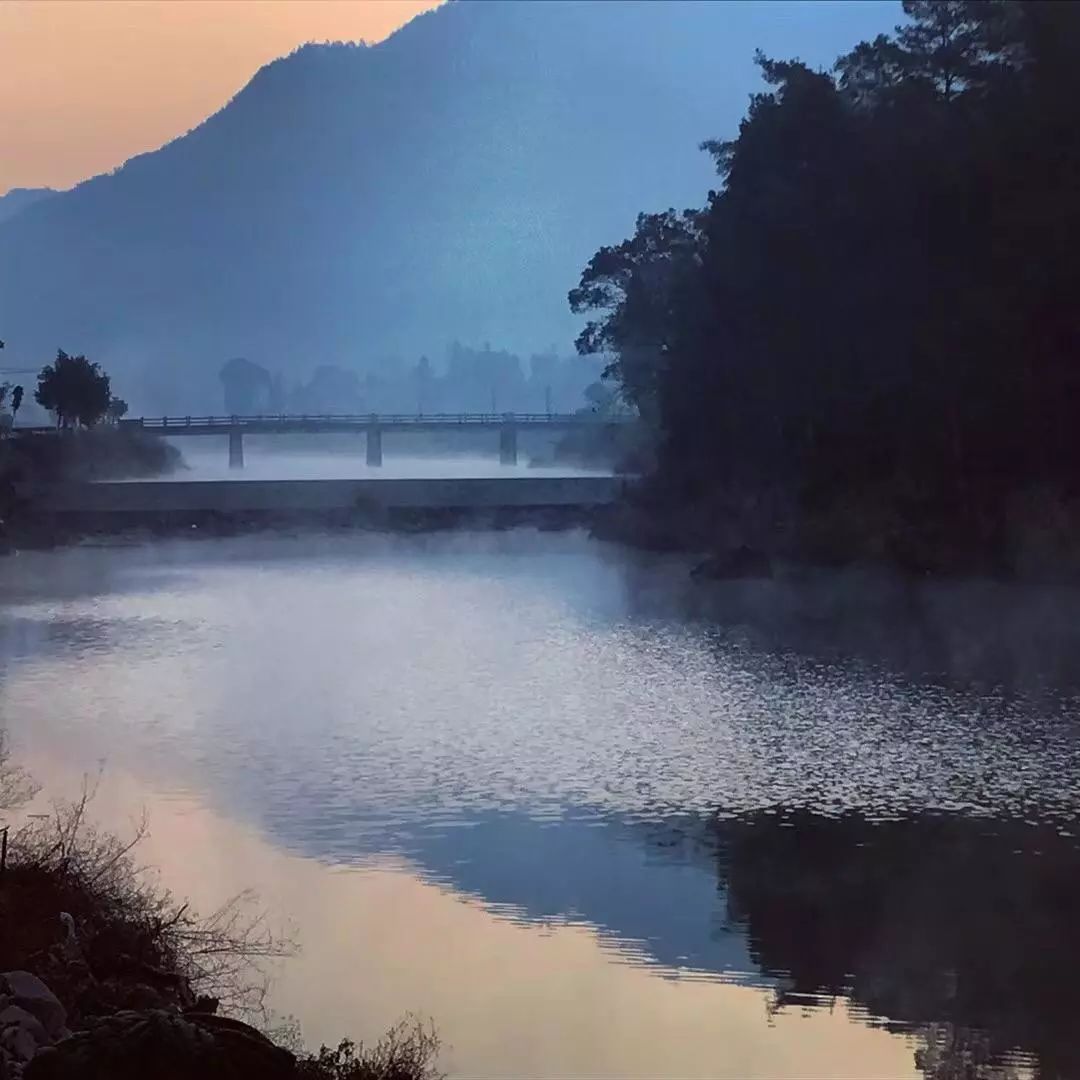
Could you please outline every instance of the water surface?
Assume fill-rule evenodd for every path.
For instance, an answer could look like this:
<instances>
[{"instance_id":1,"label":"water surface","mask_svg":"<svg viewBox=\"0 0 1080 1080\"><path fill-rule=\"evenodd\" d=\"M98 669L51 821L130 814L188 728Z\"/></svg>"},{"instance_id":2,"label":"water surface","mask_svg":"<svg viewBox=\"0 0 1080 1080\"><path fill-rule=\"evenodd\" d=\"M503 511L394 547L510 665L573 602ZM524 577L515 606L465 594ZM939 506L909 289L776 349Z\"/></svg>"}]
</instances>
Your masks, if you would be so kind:
<instances>
[{"instance_id":1,"label":"water surface","mask_svg":"<svg viewBox=\"0 0 1080 1080\"><path fill-rule=\"evenodd\" d=\"M0 710L20 752L54 793L105 760L98 812L114 824L148 804L154 829L146 855L178 891L209 903L254 884L274 912L294 923L305 950L277 973L272 1003L299 1018L310 1040L373 1035L408 1008L432 1015L448 1044L446 1066L469 1075L948 1076L964 1060L983 1074L1039 1066L1048 1075L1075 1075L1079 882L1075 655L1080 599L1072 592L977 583L917 586L867 574L794 576L699 589L676 562L633 556L580 535L520 532L446 536L302 535L76 548L14 557L0 564Z\"/></svg>"}]
</instances>

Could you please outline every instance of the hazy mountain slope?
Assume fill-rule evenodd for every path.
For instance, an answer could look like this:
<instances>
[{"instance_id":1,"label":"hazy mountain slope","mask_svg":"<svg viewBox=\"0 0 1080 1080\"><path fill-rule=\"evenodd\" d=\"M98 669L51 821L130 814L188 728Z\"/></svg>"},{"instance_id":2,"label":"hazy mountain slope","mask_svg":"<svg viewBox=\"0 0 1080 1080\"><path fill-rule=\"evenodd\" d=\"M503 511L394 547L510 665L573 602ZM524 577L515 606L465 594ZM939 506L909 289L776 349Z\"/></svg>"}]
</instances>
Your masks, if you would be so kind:
<instances>
[{"instance_id":1,"label":"hazy mountain slope","mask_svg":"<svg viewBox=\"0 0 1080 1080\"><path fill-rule=\"evenodd\" d=\"M114 370L137 408L200 410L219 398L214 375L223 358L241 354L287 372L303 373L320 361L372 367L394 353L412 359L423 349L439 357L449 339L484 342L525 352L553 343L568 346L574 327L564 296L593 249L627 234L639 209L699 203L714 179L697 142L733 131L758 80L751 61L754 47L823 64L855 40L895 22L899 9L891 5L532 3L465 1L419 17L380 46L310 46L261 70L230 104L182 139L26 210L0 227L0 326L21 359L45 358L58 345L88 353Z\"/></svg>"},{"instance_id":2,"label":"hazy mountain slope","mask_svg":"<svg viewBox=\"0 0 1080 1080\"><path fill-rule=\"evenodd\" d=\"M0 197L0 224L8 220L29 206L43 199L57 194L52 188L13 188Z\"/></svg>"}]
</instances>

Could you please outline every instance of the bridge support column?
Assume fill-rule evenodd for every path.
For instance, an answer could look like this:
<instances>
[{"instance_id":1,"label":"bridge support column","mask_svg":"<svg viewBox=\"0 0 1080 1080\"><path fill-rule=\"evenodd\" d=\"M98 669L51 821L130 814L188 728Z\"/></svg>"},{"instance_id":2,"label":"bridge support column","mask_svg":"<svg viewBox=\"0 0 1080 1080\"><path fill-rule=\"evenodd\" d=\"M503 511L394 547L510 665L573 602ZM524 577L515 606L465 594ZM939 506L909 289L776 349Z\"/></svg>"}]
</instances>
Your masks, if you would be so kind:
<instances>
[{"instance_id":1,"label":"bridge support column","mask_svg":"<svg viewBox=\"0 0 1080 1080\"><path fill-rule=\"evenodd\" d=\"M244 468L243 435L242 430L238 428L232 428L229 432L229 467L232 469L240 469Z\"/></svg>"},{"instance_id":2,"label":"bridge support column","mask_svg":"<svg viewBox=\"0 0 1080 1080\"><path fill-rule=\"evenodd\" d=\"M517 427L511 422L505 422L500 430L499 440L500 464L512 466L516 465L518 460L517 445Z\"/></svg>"},{"instance_id":3,"label":"bridge support column","mask_svg":"<svg viewBox=\"0 0 1080 1080\"><path fill-rule=\"evenodd\" d=\"M382 442L382 428L373 425L367 428L366 435L366 462L369 467L381 467L383 463Z\"/></svg>"}]
</instances>

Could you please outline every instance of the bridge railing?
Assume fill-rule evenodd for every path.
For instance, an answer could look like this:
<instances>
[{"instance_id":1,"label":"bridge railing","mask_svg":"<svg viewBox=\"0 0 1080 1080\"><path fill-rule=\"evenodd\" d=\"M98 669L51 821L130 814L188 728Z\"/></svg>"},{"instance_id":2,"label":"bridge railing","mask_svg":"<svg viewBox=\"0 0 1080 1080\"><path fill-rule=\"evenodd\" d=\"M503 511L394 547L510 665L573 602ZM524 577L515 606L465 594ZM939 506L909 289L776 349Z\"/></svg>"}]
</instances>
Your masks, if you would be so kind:
<instances>
[{"instance_id":1,"label":"bridge railing","mask_svg":"<svg viewBox=\"0 0 1080 1080\"><path fill-rule=\"evenodd\" d=\"M628 418L575 413L452 413L314 414L283 414L270 414L142 417L121 420L119 425L153 430L180 430L193 427L224 429L269 425L335 424L361 426L421 426L433 424L471 426L489 426L501 424L586 424L598 422L620 422Z\"/></svg>"}]
</instances>

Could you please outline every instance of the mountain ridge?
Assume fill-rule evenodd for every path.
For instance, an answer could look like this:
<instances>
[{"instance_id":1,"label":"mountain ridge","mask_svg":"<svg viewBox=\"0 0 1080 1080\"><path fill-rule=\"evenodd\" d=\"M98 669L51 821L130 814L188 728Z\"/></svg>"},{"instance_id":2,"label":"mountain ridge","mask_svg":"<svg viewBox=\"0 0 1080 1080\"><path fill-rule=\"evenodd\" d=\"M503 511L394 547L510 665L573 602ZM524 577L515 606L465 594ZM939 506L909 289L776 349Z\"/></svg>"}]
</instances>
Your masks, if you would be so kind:
<instances>
[{"instance_id":1,"label":"mountain ridge","mask_svg":"<svg viewBox=\"0 0 1080 1080\"><path fill-rule=\"evenodd\" d=\"M198 410L217 397L216 370L228 356L243 355L292 376L325 362L369 371L426 352L439 357L452 339L526 352L571 341L576 326L564 298L593 249L625 235L638 211L697 203L713 179L700 140L733 130L746 102L735 86L753 89L752 46L780 17L737 6L561 3L537 5L459 0L419 16L378 45L307 45L262 67L230 101L186 134L22 212L0 226L0 323L13 346L43 362L57 346L88 353L114 372L138 408ZM827 59L859 34L829 6L835 24L820 45ZM772 8L794 23L806 24L807 14L791 3ZM715 42L734 53L729 65L716 63ZM886 23L885 16L859 8L866 23Z\"/></svg>"},{"instance_id":2,"label":"mountain ridge","mask_svg":"<svg viewBox=\"0 0 1080 1080\"><path fill-rule=\"evenodd\" d=\"M0 195L0 224L23 212L31 206L39 202L59 194L57 190L47 187L28 188L24 187L15 187Z\"/></svg>"}]
</instances>

